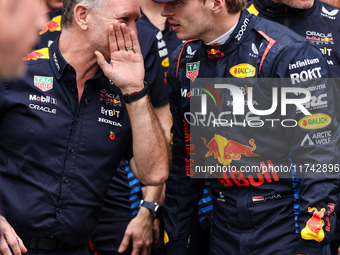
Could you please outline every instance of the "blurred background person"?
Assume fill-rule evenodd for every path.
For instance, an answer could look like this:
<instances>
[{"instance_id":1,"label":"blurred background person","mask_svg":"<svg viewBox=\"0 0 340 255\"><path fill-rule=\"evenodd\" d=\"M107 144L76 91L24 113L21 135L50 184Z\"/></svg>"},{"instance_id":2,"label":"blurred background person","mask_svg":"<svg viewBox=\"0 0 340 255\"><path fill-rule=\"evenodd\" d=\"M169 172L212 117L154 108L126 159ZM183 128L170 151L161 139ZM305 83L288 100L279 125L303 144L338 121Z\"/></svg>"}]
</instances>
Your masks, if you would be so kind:
<instances>
[{"instance_id":1,"label":"blurred background person","mask_svg":"<svg viewBox=\"0 0 340 255\"><path fill-rule=\"evenodd\" d=\"M61 9L63 4L63 0L44 0L44 10L42 10L46 13L50 12L54 10Z\"/></svg>"},{"instance_id":2,"label":"blurred background person","mask_svg":"<svg viewBox=\"0 0 340 255\"><path fill-rule=\"evenodd\" d=\"M44 0L44 11L47 15L48 16L48 20L46 24L42 27L39 33L40 37L39 42L35 47L35 49L41 49L47 47L49 47L56 37L60 34L61 30L61 23L62 7L63 1L61 0Z\"/></svg>"},{"instance_id":3,"label":"blurred background person","mask_svg":"<svg viewBox=\"0 0 340 255\"><path fill-rule=\"evenodd\" d=\"M25 71L25 64L22 60L26 54L30 52L38 40L38 35L39 31L46 21L46 18L42 11L41 0L1 0L0 3L0 78L7 78L20 75Z\"/></svg>"}]
</instances>

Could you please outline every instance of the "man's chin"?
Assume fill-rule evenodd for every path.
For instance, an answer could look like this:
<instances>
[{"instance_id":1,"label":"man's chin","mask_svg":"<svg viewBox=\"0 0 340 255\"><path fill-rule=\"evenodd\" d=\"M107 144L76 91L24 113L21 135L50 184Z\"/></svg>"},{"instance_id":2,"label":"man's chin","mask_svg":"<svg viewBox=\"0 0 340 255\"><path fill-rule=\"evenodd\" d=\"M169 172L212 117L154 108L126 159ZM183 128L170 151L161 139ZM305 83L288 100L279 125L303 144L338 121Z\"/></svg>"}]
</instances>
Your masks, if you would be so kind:
<instances>
[{"instance_id":1,"label":"man's chin","mask_svg":"<svg viewBox=\"0 0 340 255\"><path fill-rule=\"evenodd\" d=\"M192 39L194 39L194 38L189 36L189 35L184 34L180 32L176 33L177 38L180 40L184 41Z\"/></svg>"}]
</instances>

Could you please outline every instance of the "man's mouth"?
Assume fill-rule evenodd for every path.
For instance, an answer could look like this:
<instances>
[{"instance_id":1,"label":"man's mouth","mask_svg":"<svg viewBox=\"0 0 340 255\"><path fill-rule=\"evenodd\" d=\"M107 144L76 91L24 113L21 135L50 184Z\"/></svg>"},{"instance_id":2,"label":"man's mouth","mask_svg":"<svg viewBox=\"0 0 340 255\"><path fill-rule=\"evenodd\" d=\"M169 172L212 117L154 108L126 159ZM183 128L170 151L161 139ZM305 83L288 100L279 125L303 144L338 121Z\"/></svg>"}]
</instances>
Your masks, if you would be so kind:
<instances>
[{"instance_id":1,"label":"man's mouth","mask_svg":"<svg viewBox=\"0 0 340 255\"><path fill-rule=\"evenodd\" d=\"M170 23L173 30L174 31L176 32L180 27L181 25L177 23Z\"/></svg>"}]
</instances>

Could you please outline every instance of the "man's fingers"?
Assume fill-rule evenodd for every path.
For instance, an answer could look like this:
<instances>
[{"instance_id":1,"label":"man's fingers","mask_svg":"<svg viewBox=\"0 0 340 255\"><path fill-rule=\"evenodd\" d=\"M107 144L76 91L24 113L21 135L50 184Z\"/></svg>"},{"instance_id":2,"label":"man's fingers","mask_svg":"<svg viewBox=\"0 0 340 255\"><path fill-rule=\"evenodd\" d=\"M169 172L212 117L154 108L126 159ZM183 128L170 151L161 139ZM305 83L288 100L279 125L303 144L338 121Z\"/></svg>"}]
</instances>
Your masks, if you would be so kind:
<instances>
[{"instance_id":1,"label":"man's fingers","mask_svg":"<svg viewBox=\"0 0 340 255\"><path fill-rule=\"evenodd\" d=\"M123 253L128 247L130 243L131 237L131 235L125 232L123 239L119 247L118 251L119 253Z\"/></svg>"},{"instance_id":2,"label":"man's fingers","mask_svg":"<svg viewBox=\"0 0 340 255\"><path fill-rule=\"evenodd\" d=\"M132 43L134 51L138 54L141 54L141 51L137 35L135 31L130 31L130 36Z\"/></svg>"},{"instance_id":3,"label":"man's fingers","mask_svg":"<svg viewBox=\"0 0 340 255\"><path fill-rule=\"evenodd\" d=\"M109 64L106 61L103 55L98 51L95 52L95 53L97 60L97 62L100 67L104 72L105 74L105 70Z\"/></svg>"},{"instance_id":4,"label":"man's fingers","mask_svg":"<svg viewBox=\"0 0 340 255\"><path fill-rule=\"evenodd\" d=\"M21 251L18 240L13 236L8 236L7 238L6 236L6 241L10 250L12 254L16 255L20 255L21 253Z\"/></svg>"},{"instance_id":5,"label":"man's fingers","mask_svg":"<svg viewBox=\"0 0 340 255\"><path fill-rule=\"evenodd\" d=\"M131 50L135 49L133 47L133 43L130 35L130 31L126 25L126 24L122 23L124 24L121 24L121 29L124 37L125 45L125 49L127 50Z\"/></svg>"},{"instance_id":6,"label":"man's fingers","mask_svg":"<svg viewBox=\"0 0 340 255\"><path fill-rule=\"evenodd\" d=\"M3 236L2 236L0 240L0 253L3 255L11 255L15 254L11 251L11 249ZM20 255L21 253L17 254L14 255Z\"/></svg>"},{"instance_id":7,"label":"man's fingers","mask_svg":"<svg viewBox=\"0 0 340 255\"><path fill-rule=\"evenodd\" d=\"M142 249L142 245L138 243L133 243L133 250L131 254L132 255L140 255L141 249Z\"/></svg>"},{"instance_id":8,"label":"man's fingers","mask_svg":"<svg viewBox=\"0 0 340 255\"><path fill-rule=\"evenodd\" d=\"M110 25L109 28L108 32L109 40L109 47L110 53L112 53L118 50L117 39L115 33L114 25Z\"/></svg>"},{"instance_id":9,"label":"man's fingers","mask_svg":"<svg viewBox=\"0 0 340 255\"><path fill-rule=\"evenodd\" d=\"M117 41L118 49L121 50L125 50L125 42L124 42L125 40L121 29L121 25L118 23L114 24L114 29Z\"/></svg>"},{"instance_id":10,"label":"man's fingers","mask_svg":"<svg viewBox=\"0 0 340 255\"><path fill-rule=\"evenodd\" d=\"M133 250L131 254L132 255L140 255L140 253L142 253L146 246L144 245L146 245L144 241L142 240L136 240L132 242L133 246Z\"/></svg>"},{"instance_id":11,"label":"man's fingers","mask_svg":"<svg viewBox=\"0 0 340 255\"><path fill-rule=\"evenodd\" d=\"M28 251L24 244L23 245L23 241L17 236L17 234L14 229L10 226L12 234L12 238L13 237L16 239L11 238L11 242L15 243L15 247L18 247L18 252L21 251L19 252L26 253ZM12 248L13 246L13 244L9 243L11 246ZM16 251L12 250L14 251L14 254L16 254ZM8 238L7 241L8 243ZM22 253L17 253L20 254Z\"/></svg>"},{"instance_id":12,"label":"man's fingers","mask_svg":"<svg viewBox=\"0 0 340 255\"><path fill-rule=\"evenodd\" d=\"M151 254L152 249L152 245L150 245L147 249L147 254L146 252L147 255Z\"/></svg>"},{"instance_id":13,"label":"man's fingers","mask_svg":"<svg viewBox=\"0 0 340 255\"><path fill-rule=\"evenodd\" d=\"M142 252L141 250L141 255L150 255L151 253L152 245L151 244L149 245L146 244L143 248Z\"/></svg>"},{"instance_id":14,"label":"man's fingers","mask_svg":"<svg viewBox=\"0 0 340 255\"><path fill-rule=\"evenodd\" d=\"M141 255L149 255L150 254L149 251L149 247L144 247L142 251L141 250Z\"/></svg>"},{"instance_id":15,"label":"man's fingers","mask_svg":"<svg viewBox=\"0 0 340 255\"><path fill-rule=\"evenodd\" d=\"M28 251L23 242L21 238L17 237L17 240L19 244L20 249L22 253L26 253Z\"/></svg>"}]
</instances>

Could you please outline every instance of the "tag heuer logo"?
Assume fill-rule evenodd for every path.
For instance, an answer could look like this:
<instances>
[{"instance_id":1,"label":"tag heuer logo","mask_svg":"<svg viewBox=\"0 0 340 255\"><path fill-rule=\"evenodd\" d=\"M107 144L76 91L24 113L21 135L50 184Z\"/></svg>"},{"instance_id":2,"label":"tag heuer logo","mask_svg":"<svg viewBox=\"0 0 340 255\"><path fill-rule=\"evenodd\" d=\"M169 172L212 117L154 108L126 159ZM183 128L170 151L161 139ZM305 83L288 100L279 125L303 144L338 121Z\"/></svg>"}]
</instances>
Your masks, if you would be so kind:
<instances>
[{"instance_id":1,"label":"tag heuer logo","mask_svg":"<svg viewBox=\"0 0 340 255\"><path fill-rule=\"evenodd\" d=\"M200 61L197 62L189 63L186 64L186 77L192 80L193 82L196 79L199 73Z\"/></svg>"},{"instance_id":2,"label":"tag heuer logo","mask_svg":"<svg viewBox=\"0 0 340 255\"><path fill-rule=\"evenodd\" d=\"M45 92L52 89L53 87L53 77L35 76L34 77L34 85L40 89Z\"/></svg>"}]
</instances>

